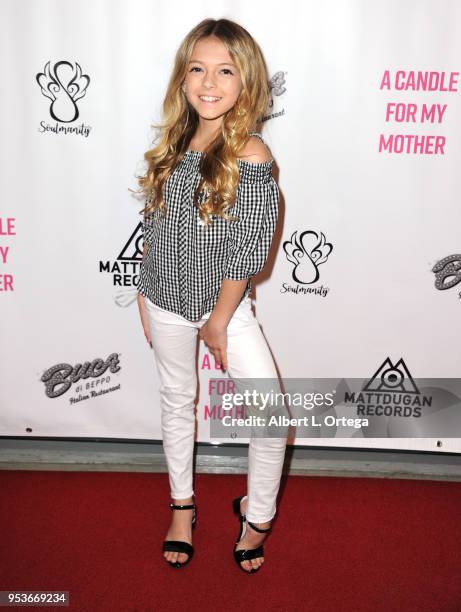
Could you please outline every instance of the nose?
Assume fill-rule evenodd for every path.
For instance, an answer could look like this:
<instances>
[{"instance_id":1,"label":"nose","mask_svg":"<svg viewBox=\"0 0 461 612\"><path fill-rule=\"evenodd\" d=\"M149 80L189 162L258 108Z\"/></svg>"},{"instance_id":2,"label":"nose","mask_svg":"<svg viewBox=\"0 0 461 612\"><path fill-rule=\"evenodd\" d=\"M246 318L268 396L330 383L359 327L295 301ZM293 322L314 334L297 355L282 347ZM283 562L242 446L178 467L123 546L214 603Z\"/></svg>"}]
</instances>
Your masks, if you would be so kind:
<instances>
[{"instance_id":1,"label":"nose","mask_svg":"<svg viewBox=\"0 0 461 612\"><path fill-rule=\"evenodd\" d=\"M203 86L207 88L214 88L215 86L215 80L213 76L210 72L206 73L205 74L203 80Z\"/></svg>"}]
</instances>

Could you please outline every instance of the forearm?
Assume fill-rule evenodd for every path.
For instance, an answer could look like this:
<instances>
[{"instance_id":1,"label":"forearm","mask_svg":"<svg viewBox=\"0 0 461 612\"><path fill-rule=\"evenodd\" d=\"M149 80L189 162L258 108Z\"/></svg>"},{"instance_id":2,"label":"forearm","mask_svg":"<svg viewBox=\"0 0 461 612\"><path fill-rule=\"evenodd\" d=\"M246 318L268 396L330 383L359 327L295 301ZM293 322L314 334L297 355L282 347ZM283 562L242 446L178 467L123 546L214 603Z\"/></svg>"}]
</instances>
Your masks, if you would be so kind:
<instances>
[{"instance_id":1,"label":"forearm","mask_svg":"<svg viewBox=\"0 0 461 612\"><path fill-rule=\"evenodd\" d=\"M240 301L249 279L237 280L233 280L224 278L222 282L220 290L216 304L210 316L209 320L221 326L227 327L230 320Z\"/></svg>"}]
</instances>

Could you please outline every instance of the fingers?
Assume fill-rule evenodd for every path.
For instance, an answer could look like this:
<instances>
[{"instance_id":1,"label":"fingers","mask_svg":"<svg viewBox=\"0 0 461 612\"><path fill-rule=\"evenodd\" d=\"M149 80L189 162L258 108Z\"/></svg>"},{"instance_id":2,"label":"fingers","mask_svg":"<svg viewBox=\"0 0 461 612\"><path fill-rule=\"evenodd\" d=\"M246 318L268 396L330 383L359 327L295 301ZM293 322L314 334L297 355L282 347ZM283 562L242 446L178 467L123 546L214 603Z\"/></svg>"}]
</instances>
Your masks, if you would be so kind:
<instances>
[{"instance_id":1,"label":"fingers","mask_svg":"<svg viewBox=\"0 0 461 612\"><path fill-rule=\"evenodd\" d=\"M149 324L145 321L142 321L144 334L147 342L151 347L152 349L152 341L150 328Z\"/></svg>"},{"instance_id":2,"label":"fingers","mask_svg":"<svg viewBox=\"0 0 461 612\"><path fill-rule=\"evenodd\" d=\"M222 369L227 371L228 364L227 355L227 345L226 336L216 338L213 334L209 335L207 326L208 322L203 325L199 331L199 337L203 340L210 352L214 357L216 362Z\"/></svg>"},{"instance_id":3,"label":"fingers","mask_svg":"<svg viewBox=\"0 0 461 612\"><path fill-rule=\"evenodd\" d=\"M150 328L149 324L148 313L145 304L144 299L141 299L138 303L139 307L141 322L146 340L148 344L152 347L152 342Z\"/></svg>"},{"instance_id":4,"label":"fingers","mask_svg":"<svg viewBox=\"0 0 461 612\"><path fill-rule=\"evenodd\" d=\"M148 322L145 317L142 317L142 325L145 337L147 342L151 347L152 349L152 341L150 327Z\"/></svg>"},{"instance_id":5,"label":"fingers","mask_svg":"<svg viewBox=\"0 0 461 612\"><path fill-rule=\"evenodd\" d=\"M227 371L228 364L227 357L227 353L228 352L223 349L210 349L210 351L214 357L216 362L221 368L222 370Z\"/></svg>"}]
</instances>

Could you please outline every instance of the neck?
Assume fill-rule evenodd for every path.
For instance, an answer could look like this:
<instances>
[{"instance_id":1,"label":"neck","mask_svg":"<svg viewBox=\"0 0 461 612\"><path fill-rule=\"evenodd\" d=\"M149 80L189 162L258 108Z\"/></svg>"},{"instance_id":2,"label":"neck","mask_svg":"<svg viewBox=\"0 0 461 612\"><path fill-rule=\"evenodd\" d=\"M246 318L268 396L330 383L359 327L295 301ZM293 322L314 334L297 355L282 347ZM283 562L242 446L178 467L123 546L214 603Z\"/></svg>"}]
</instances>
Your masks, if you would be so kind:
<instances>
[{"instance_id":1,"label":"neck","mask_svg":"<svg viewBox=\"0 0 461 612\"><path fill-rule=\"evenodd\" d=\"M219 132L221 124L221 119L217 126L215 121L203 121L200 117L199 124L190 142L190 148L199 149L206 149L209 144L215 139Z\"/></svg>"}]
</instances>

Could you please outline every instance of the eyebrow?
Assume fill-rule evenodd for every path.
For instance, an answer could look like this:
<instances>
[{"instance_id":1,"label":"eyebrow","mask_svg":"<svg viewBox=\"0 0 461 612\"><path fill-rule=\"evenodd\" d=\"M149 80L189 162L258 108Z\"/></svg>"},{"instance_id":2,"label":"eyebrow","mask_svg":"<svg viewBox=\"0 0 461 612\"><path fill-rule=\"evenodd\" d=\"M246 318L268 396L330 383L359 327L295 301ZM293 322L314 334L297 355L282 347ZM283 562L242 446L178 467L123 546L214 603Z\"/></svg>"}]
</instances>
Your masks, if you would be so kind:
<instances>
[{"instance_id":1,"label":"eyebrow","mask_svg":"<svg viewBox=\"0 0 461 612\"><path fill-rule=\"evenodd\" d=\"M224 62L216 64L219 65L230 65L235 67L235 64L234 64L230 62ZM203 64L206 63L199 60L190 60L189 63L201 63Z\"/></svg>"}]
</instances>

